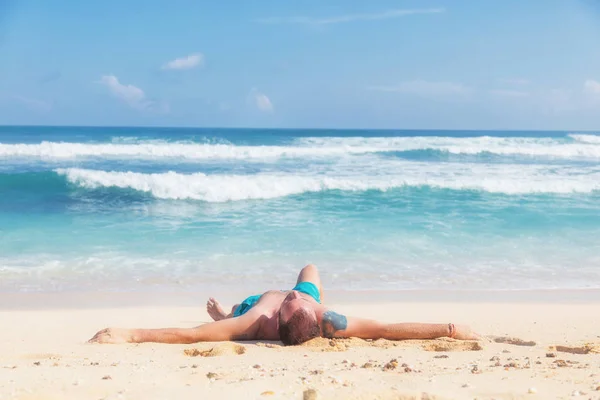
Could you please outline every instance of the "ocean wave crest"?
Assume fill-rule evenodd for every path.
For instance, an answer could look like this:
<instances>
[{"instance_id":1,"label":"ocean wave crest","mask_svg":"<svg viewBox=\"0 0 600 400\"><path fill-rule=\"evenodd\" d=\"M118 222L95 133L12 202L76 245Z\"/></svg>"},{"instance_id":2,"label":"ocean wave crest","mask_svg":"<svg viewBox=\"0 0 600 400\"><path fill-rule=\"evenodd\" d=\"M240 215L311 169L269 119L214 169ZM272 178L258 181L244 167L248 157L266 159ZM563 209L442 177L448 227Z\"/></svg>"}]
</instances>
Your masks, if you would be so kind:
<instances>
[{"instance_id":1,"label":"ocean wave crest","mask_svg":"<svg viewBox=\"0 0 600 400\"><path fill-rule=\"evenodd\" d=\"M502 165L498 166L441 164L437 165L422 163L405 163L403 167L387 169L395 172L372 175L339 175L325 176L318 174L309 175L271 174L241 175L209 175L201 173L185 174L174 172L146 174L142 173L91 170L71 168L55 170L60 175L65 176L69 183L88 189L105 188L109 187L141 191L161 199L187 199L211 202L220 202L257 199L270 199L306 193L322 192L331 190L350 191L387 191L393 189L412 187L486 192L510 195L531 194L557 194L590 193L600 190L600 170L556 169L546 166Z\"/></svg>"},{"instance_id":2,"label":"ocean wave crest","mask_svg":"<svg viewBox=\"0 0 600 400\"><path fill-rule=\"evenodd\" d=\"M568 136L574 140L578 142L589 144L596 144L600 145L600 135L584 134L569 134Z\"/></svg>"},{"instance_id":3,"label":"ocean wave crest","mask_svg":"<svg viewBox=\"0 0 600 400\"><path fill-rule=\"evenodd\" d=\"M236 145L225 143L162 142L126 142L122 139L118 139L113 143L84 143L44 142L36 144L0 144L0 157L35 157L43 159L71 159L80 157L131 158L151 159L170 158L189 160L220 160L227 159L255 161L269 161L286 158L335 157L344 155L423 150L431 150L459 154L484 154L511 155L536 157L600 159L600 136L572 134L570 142L567 138L531 138L519 137L507 138L486 136L463 138L439 137L343 137L303 138L295 140L291 145L264 145L260 146Z\"/></svg>"},{"instance_id":4,"label":"ocean wave crest","mask_svg":"<svg viewBox=\"0 0 600 400\"><path fill-rule=\"evenodd\" d=\"M104 144L93 144L54 142L43 142L39 144L0 144L0 157L36 157L44 159L67 159L81 157L103 157L114 158L133 157L145 159L170 158L175 158L191 160L217 160L224 159L247 160L266 160L282 158L317 157L323 157L357 153L373 153L389 150L385 148L361 147L350 148L346 147L313 147L291 146L240 146L224 144L166 143L149 143L127 144L110 143Z\"/></svg>"},{"instance_id":5,"label":"ocean wave crest","mask_svg":"<svg viewBox=\"0 0 600 400\"><path fill-rule=\"evenodd\" d=\"M574 158L595 159L600 158L600 146L590 138L588 142L576 143L570 142L563 138L501 137L484 136L460 138L446 137L431 137L423 136L421 137L314 137L296 139L296 144L303 146L321 147L328 148L342 147L350 149L364 148L387 149L384 151L399 151L432 150L456 154L464 154L471 155L488 153L504 156L514 155L519 156L562 158Z\"/></svg>"}]
</instances>

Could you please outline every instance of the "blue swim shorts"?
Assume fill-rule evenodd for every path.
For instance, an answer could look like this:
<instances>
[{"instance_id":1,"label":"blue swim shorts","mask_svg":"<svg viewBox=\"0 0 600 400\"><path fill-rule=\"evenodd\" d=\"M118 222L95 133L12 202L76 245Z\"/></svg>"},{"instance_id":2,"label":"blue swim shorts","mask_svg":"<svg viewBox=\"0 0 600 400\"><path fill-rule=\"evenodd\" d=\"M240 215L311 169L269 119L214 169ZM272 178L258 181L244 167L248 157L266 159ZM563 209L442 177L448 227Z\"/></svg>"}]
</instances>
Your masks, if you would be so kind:
<instances>
[{"instance_id":1,"label":"blue swim shorts","mask_svg":"<svg viewBox=\"0 0 600 400\"><path fill-rule=\"evenodd\" d=\"M309 282L300 282L292 289L305 294L309 295L315 299L319 303L321 303L320 294L318 288L313 283ZM238 306L233 315L235 317L241 316L250 310L258 301L262 295L254 295L247 298Z\"/></svg>"}]
</instances>

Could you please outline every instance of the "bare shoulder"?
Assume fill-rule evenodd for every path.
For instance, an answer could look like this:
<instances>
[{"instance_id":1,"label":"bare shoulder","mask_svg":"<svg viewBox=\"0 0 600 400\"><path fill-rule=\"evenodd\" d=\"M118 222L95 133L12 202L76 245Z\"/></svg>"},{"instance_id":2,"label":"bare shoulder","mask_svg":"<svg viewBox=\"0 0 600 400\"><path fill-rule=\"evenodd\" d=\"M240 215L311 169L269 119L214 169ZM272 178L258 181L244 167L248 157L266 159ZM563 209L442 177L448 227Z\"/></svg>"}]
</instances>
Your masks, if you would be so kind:
<instances>
[{"instance_id":1,"label":"bare shoulder","mask_svg":"<svg viewBox=\"0 0 600 400\"><path fill-rule=\"evenodd\" d=\"M264 304L261 306L257 305L243 315L236 318L240 320L239 324L248 327L245 333L241 336L236 337L236 340L278 340L279 336L278 335L277 324L278 314L275 310L277 309Z\"/></svg>"},{"instance_id":2,"label":"bare shoulder","mask_svg":"<svg viewBox=\"0 0 600 400\"><path fill-rule=\"evenodd\" d=\"M328 309L323 313L322 320L322 328L323 336L328 338L332 338L337 336L339 332L346 330L348 325L348 318L344 315Z\"/></svg>"}]
</instances>

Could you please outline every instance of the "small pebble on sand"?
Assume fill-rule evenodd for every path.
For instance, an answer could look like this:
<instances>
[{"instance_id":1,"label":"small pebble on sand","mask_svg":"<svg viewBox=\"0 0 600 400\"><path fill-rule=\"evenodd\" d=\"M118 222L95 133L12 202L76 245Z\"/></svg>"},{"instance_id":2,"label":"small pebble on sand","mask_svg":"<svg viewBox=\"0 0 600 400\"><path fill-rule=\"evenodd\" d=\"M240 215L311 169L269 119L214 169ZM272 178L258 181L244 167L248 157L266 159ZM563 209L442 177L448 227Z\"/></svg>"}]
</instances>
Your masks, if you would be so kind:
<instances>
[{"instance_id":1,"label":"small pebble on sand","mask_svg":"<svg viewBox=\"0 0 600 400\"><path fill-rule=\"evenodd\" d=\"M567 367L568 365L568 364L565 360L559 359L553 362L553 364L555 364L559 367Z\"/></svg>"},{"instance_id":2,"label":"small pebble on sand","mask_svg":"<svg viewBox=\"0 0 600 400\"><path fill-rule=\"evenodd\" d=\"M318 396L317 391L313 389L308 389L303 392L303 400L317 400Z\"/></svg>"},{"instance_id":3,"label":"small pebble on sand","mask_svg":"<svg viewBox=\"0 0 600 400\"><path fill-rule=\"evenodd\" d=\"M528 393L531 394L535 394L537 393L537 389L534 387L532 387L528 389Z\"/></svg>"},{"instance_id":4,"label":"small pebble on sand","mask_svg":"<svg viewBox=\"0 0 600 400\"><path fill-rule=\"evenodd\" d=\"M386 363L383 369L386 370L392 370L397 368L398 364L397 359L393 359Z\"/></svg>"},{"instance_id":5,"label":"small pebble on sand","mask_svg":"<svg viewBox=\"0 0 600 400\"><path fill-rule=\"evenodd\" d=\"M208 372L206 375L207 378L213 380L217 379L220 376L216 373L212 372Z\"/></svg>"},{"instance_id":6,"label":"small pebble on sand","mask_svg":"<svg viewBox=\"0 0 600 400\"><path fill-rule=\"evenodd\" d=\"M102 380L112 380L112 377L110 375L106 375L102 377Z\"/></svg>"}]
</instances>

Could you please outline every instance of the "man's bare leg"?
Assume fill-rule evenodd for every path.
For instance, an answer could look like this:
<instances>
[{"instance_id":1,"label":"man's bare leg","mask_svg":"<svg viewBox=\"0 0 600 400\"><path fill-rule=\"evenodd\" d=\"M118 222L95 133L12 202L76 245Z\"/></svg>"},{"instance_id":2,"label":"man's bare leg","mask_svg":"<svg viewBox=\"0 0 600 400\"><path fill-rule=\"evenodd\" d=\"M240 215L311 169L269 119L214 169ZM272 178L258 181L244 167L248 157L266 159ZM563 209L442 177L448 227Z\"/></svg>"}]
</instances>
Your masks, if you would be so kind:
<instances>
[{"instance_id":1,"label":"man's bare leg","mask_svg":"<svg viewBox=\"0 0 600 400\"><path fill-rule=\"evenodd\" d=\"M314 284L318 288L320 296L321 302L323 305L324 301L324 296L322 284L320 276L318 270L316 266L312 264L309 264L303 268L300 272L298 276L297 283L298 284L302 282L310 282Z\"/></svg>"},{"instance_id":2,"label":"man's bare leg","mask_svg":"<svg viewBox=\"0 0 600 400\"><path fill-rule=\"evenodd\" d=\"M212 297L207 301L207 311L213 320L217 321L228 318L232 318L235 311L239 306L239 304L235 304L232 308L229 314L226 313L219 301Z\"/></svg>"}]
</instances>

